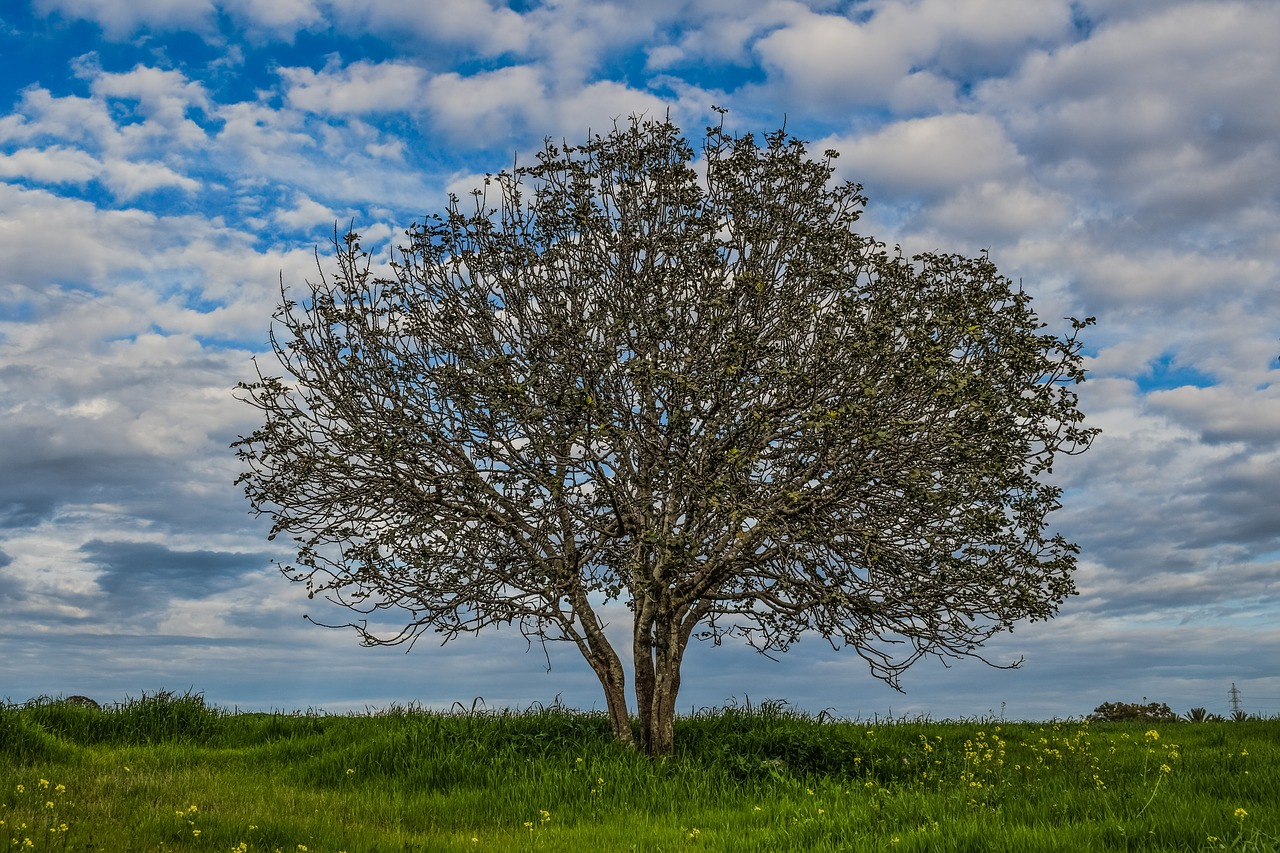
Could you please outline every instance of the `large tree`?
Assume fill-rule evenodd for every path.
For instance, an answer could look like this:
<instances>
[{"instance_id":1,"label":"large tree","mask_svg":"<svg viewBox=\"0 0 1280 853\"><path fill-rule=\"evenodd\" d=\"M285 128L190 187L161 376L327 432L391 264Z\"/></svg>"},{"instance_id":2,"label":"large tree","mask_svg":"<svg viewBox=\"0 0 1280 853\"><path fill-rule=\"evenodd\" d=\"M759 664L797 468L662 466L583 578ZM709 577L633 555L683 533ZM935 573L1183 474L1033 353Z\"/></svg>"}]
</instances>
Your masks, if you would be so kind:
<instances>
[{"instance_id":1,"label":"large tree","mask_svg":"<svg viewBox=\"0 0 1280 853\"><path fill-rule=\"evenodd\" d=\"M1047 480L1056 454L1081 452L1091 439L1070 386L1083 380L1077 320L1062 338L1046 332L1029 302L985 257L927 254L908 258L853 230L865 201L860 186L833 180L833 151L813 160L800 141L781 131L760 139L711 127L697 153L670 121L633 119L578 146L547 144L534 164L490 177L472 197L413 227L388 272L379 277L354 233L336 241L336 259L295 302L284 289L270 343L284 372L241 385L242 397L266 417L262 427L237 443L249 503L297 544L286 576L354 611L402 611L404 628L384 636L364 618L350 623L366 645L410 642L430 629L449 639L496 624L516 624L527 637L573 642L600 679L615 736L635 744L622 656L632 657L639 746L655 754L670 752L683 657L690 639L741 638L763 653L783 651L807 631L854 650L889 684L921 657L977 657L982 642L1021 619L1046 619L1074 592L1075 546L1044 529L1061 492ZM601 609L618 601L631 612L630 649L607 633Z\"/></svg>"}]
</instances>

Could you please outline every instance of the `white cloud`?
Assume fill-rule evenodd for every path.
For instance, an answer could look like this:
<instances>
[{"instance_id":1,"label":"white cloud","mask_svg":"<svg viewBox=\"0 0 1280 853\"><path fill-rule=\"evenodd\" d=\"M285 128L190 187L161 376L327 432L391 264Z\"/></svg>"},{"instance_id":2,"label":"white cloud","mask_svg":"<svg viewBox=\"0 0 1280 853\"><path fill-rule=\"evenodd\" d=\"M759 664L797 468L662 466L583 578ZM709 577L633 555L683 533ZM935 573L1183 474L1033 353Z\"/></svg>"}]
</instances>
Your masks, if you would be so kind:
<instances>
[{"instance_id":1,"label":"white cloud","mask_svg":"<svg viewBox=\"0 0 1280 853\"><path fill-rule=\"evenodd\" d=\"M1032 53L1015 76L983 85L976 96L994 111L1008 115L1009 126L1031 154L1051 162L1082 158L1106 167L1098 179L1140 189L1159 174L1152 164L1162 161L1169 170L1165 177L1190 176L1208 161L1227 165L1258 146L1271 146L1280 131L1280 103L1267 95L1280 75L1280 57L1269 34L1280 30L1280 7L1232 2L1162 5L1155 15L1102 27L1089 39L1059 50ZM1182 157L1183 168L1170 158Z\"/></svg>"},{"instance_id":2,"label":"white cloud","mask_svg":"<svg viewBox=\"0 0 1280 853\"><path fill-rule=\"evenodd\" d=\"M453 135L471 137L492 137L512 138L529 111L535 111L546 102L546 90L537 69L531 66L514 66L468 76L453 72L437 75L429 82L424 102L442 129Z\"/></svg>"},{"instance_id":3,"label":"white cloud","mask_svg":"<svg viewBox=\"0 0 1280 853\"><path fill-rule=\"evenodd\" d=\"M194 192L200 188L200 183L193 179L179 174L163 164L152 162L135 162L117 161L106 164L104 181L113 191L117 198L124 200L130 200L143 193L167 187L175 187L188 192Z\"/></svg>"},{"instance_id":4,"label":"white cloud","mask_svg":"<svg viewBox=\"0 0 1280 853\"><path fill-rule=\"evenodd\" d=\"M0 177L26 179L37 182L59 184L71 183L75 184L87 182L97 176L101 170L101 163L85 152L55 145L45 148L24 148L9 154L0 154Z\"/></svg>"},{"instance_id":5,"label":"white cloud","mask_svg":"<svg viewBox=\"0 0 1280 853\"><path fill-rule=\"evenodd\" d=\"M291 228L299 230L310 230L318 226L325 226L331 228L340 217L329 208L315 201L303 194L299 194L292 209L276 211L274 215L275 220Z\"/></svg>"},{"instance_id":6,"label":"white cloud","mask_svg":"<svg viewBox=\"0 0 1280 853\"><path fill-rule=\"evenodd\" d=\"M451 42L468 45L483 55L491 56L522 51L528 47L531 35L523 16L510 9L492 5L484 0L425 0L407 4L399 0L345 0L345 2L325 2L326 10L340 26L384 36L410 34L428 43Z\"/></svg>"},{"instance_id":7,"label":"white cloud","mask_svg":"<svg viewBox=\"0 0 1280 853\"><path fill-rule=\"evenodd\" d=\"M51 283L82 284L88 281L108 281L112 274L134 262L137 247L152 244L156 236L154 215L138 210L100 211L88 202L60 198L45 190L28 190L0 183L0 220L6 227L0 228L0 255L8 259L0 271L0 283L41 291Z\"/></svg>"},{"instance_id":8,"label":"white cloud","mask_svg":"<svg viewBox=\"0 0 1280 853\"><path fill-rule=\"evenodd\" d=\"M991 73L1015 61L1027 43L1061 39L1070 29L1070 17L1065 5L1057 0L1035 0L1014 5L994 0L926 0L903 2L885 0L854 10L870 17L857 21L841 15L802 13L792 15L787 24L758 40L753 47L765 68L778 77L773 83L787 100L797 100L810 108L829 109L855 105L899 102L909 110L919 104L927 83L928 100L936 102L943 93L942 78L935 74L906 84L913 71L940 71L955 76Z\"/></svg>"},{"instance_id":9,"label":"white cloud","mask_svg":"<svg viewBox=\"0 0 1280 853\"><path fill-rule=\"evenodd\" d=\"M217 116L223 122L214 141L217 150L257 173L277 173L289 169L310 150L316 150L318 140L306 128L303 116L291 110L277 110L263 103L239 102L219 106Z\"/></svg>"},{"instance_id":10,"label":"white cloud","mask_svg":"<svg viewBox=\"0 0 1280 853\"><path fill-rule=\"evenodd\" d=\"M55 12L68 17L92 20L102 26L108 38L121 39L141 29L187 29L206 30L215 14L216 4L213 0L130 0L126 3L115 0L34 0L33 7L38 14L45 15Z\"/></svg>"},{"instance_id":11,"label":"white cloud","mask_svg":"<svg viewBox=\"0 0 1280 853\"><path fill-rule=\"evenodd\" d=\"M889 193L937 195L967 184L1017 176L1023 170L1023 159L996 119L982 115L953 114L914 119L893 123L874 133L846 138L829 138L815 148L834 148L841 153L836 167L843 176Z\"/></svg>"},{"instance_id":12,"label":"white cloud","mask_svg":"<svg viewBox=\"0 0 1280 853\"><path fill-rule=\"evenodd\" d=\"M88 76L93 97L85 98L75 96L55 97L45 88L30 88L23 93L21 111L0 120L0 140L47 141L39 157L30 148L5 156L5 172L48 183L82 183L97 177L122 201L156 189L174 187L190 193L200 188L198 181L182 172L185 156L181 149L199 148L208 141L204 130L186 115L193 108L207 109L211 104L202 85L188 81L181 73L138 66L126 73L104 73L91 61L80 65L80 73ZM134 120L130 109L118 121L113 112L118 101L134 105L142 120Z\"/></svg>"},{"instance_id":13,"label":"white cloud","mask_svg":"<svg viewBox=\"0 0 1280 853\"><path fill-rule=\"evenodd\" d=\"M30 141L45 137L71 142L89 142L100 144L115 137L117 133L116 123L109 114L104 103L99 98L86 98L73 95L54 97L49 90L39 87L25 89L16 110L0 119L0 141Z\"/></svg>"},{"instance_id":14,"label":"white cloud","mask_svg":"<svg viewBox=\"0 0 1280 853\"><path fill-rule=\"evenodd\" d=\"M94 94L104 98L115 98L136 101L145 116L172 130L184 130L188 124L186 114L192 107L207 108L210 102L203 85L189 80L181 72L139 65L127 73L106 73L99 69L92 69L90 88Z\"/></svg>"},{"instance_id":15,"label":"white cloud","mask_svg":"<svg viewBox=\"0 0 1280 853\"><path fill-rule=\"evenodd\" d=\"M799 20L758 40L754 47L764 66L786 82L788 96L796 98L807 107L818 105L851 105L877 102L911 67L914 55L923 52L912 44L877 37L880 33L840 16L806 14Z\"/></svg>"},{"instance_id":16,"label":"white cloud","mask_svg":"<svg viewBox=\"0 0 1280 853\"><path fill-rule=\"evenodd\" d=\"M681 11L684 17L678 30L678 39L649 48L648 53L653 59L653 70L665 69L680 63L727 64L744 68L753 62L751 48L759 36L786 25L800 16L812 13L809 5L791 0L770 0L741 2L722 0L685 5ZM678 18L672 12L670 18Z\"/></svg>"},{"instance_id":17,"label":"white cloud","mask_svg":"<svg viewBox=\"0 0 1280 853\"><path fill-rule=\"evenodd\" d=\"M1198 430L1207 442L1246 442L1255 446L1280 445L1280 384L1260 389L1246 389L1224 386L1204 387L1187 386L1154 392L1148 395L1148 403L1156 410L1176 418Z\"/></svg>"},{"instance_id":18,"label":"white cloud","mask_svg":"<svg viewBox=\"0 0 1280 853\"><path fill-rule=\"evenodd\" d=\"M22 149L11 154L0 154L0 176L26 179L37 183L60 184L83 184L95 179L101 180L118 199L127 201L152 190L174 187L190 193L201 187L198 181L178 173L161 163L153 162L135 162L113 158L103 162L84 152L55 145L45 149Z\"/></svg>"},{"instance_id":19,"label":"white cloud","mask_svg":"<svg viewBox=\"0 0 1280 853\"><path fill-rule=\"evenodd\" d=\"M525 65L465 76L453 72L435 76L429 84L424 102L439 130L451 136L485 146L512 151L520 141L547 135L585 138L588 129L598 131L611 125L612 120L634 113L663 114L667 105L661 97L611 81L602 81L584 86L574 85L564 91L556 91L549 86L536 67Z\"/></svg>"},{"instance_id":20,"label":"white cloud","mask_svg":"<svg viewBox=\"0 0 1280 853\"><path fill-rule=\"evenodd\" d=\"M922 217L925 222L947 234L968 237L986 246L996 242L1015 242L1049 234L1060 236L1072 217L1071 198L1062 193L1043 190L1026 180L1018 181L987 180L964 188L929 208Z\"/></svg>"},{"instance_id":21,"label":"white cloud","mask_svg":"<svg viewBox=\"0 0 1280 853\"><path fill-rule=\"evenodd\" d=\"M1277 266L1252 257L1220 258L1189 250L1155 248L1144 251L1127 251L1093 245L1080 238L1056 247L1057 260L1075 273L1077 292L1101 313L1132 312L1147 321L1156 316L1176 316L1185 311L1202 314L1207 310L1216 310L1222 303L1234 301L1250 291L1274 286Z\"/></svg>"},{"instance_id":22,"label":"white cloud","mask_svg":"<svg viewBox=\"0 0 1280 853\"><path fill-rule=\"evenodd\" d=\"M392 139L385 142L370 142L365 147L365 151L368 155L377 159L403 161L406 147L404 140Z\"/></svg>"},{"instance_id":23,"label":"white cloud","mask_svg":"<svg viewBox=\"0 0 1280 853\"><path fill-rule=\"evenodd\" d=\"M315 72L308 68L282 68L279 72L288 83L287 96L292 106L309 112L325 114L357 114L384 111L412 111L422 96L427 73L417 66L396 62L381 63L357 62L342 68Z\"/></svg>"},{"instance_id":24,"label":"white cloud","mask_svg":"<svg viewBox=\"0 0 1280 853\"><path fill-rule=\"evenodd\" d=\"M224 9L234 15L243 17L248 24L245 29L251 39L261 30L289 39L298 31L325 25L325 15L314 0L224 0Z\"/></svg>"}]
</instances>

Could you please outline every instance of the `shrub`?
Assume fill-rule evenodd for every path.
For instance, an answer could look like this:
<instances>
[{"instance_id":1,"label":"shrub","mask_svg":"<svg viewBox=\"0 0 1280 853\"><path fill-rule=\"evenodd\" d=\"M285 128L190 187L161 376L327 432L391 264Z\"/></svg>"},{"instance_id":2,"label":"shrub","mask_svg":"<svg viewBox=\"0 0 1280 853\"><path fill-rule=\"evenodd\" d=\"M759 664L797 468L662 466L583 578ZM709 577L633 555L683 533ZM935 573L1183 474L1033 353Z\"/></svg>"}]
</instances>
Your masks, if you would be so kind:
<instances>
[{"instance_id":1,"label":"shrub","mask_svg":"<svg viewBox=\"0 0 1280 853\"><path fill-rule=\"evenodd\" d=\"M1152 702L1147 704L1116 702L1109 702L1099 705L1089 717L1093 721L1116 722L1136 721L1145 722L1176 722L1181 718L1165 703Z\"/></svg>"}]
</instances>

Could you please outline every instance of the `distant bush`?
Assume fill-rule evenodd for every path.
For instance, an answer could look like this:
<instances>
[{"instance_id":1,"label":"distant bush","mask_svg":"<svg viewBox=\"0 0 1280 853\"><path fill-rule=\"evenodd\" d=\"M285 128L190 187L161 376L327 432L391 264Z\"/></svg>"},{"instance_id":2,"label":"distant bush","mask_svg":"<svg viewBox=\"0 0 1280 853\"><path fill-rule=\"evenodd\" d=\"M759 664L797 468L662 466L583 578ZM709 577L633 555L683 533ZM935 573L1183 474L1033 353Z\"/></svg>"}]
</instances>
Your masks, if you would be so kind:
<instances>
[{"instance_id":1,"label":"distant bush","mask_svg":"<svg viewBox=\"0 0 1280 853\"><path fill-rule=\"evenodd\" d=\"M1146 722L1176 722L1181 718L1165 703L1157 703L1153 702L1146 704L1118 702L1109 702L1099 705L1088 718L1094 721L1117 722L1135 721Z\"/></svg>"}]
</instances>

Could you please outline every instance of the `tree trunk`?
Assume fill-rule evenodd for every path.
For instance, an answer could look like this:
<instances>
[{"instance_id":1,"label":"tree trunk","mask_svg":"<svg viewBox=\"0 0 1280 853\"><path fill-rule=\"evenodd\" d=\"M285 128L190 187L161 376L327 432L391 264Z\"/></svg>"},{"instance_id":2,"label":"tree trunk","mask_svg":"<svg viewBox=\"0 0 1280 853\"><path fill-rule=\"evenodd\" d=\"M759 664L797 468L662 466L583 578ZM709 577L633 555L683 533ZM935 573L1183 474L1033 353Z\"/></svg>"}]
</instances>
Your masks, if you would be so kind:
<instances>
[{"instance_id":1,"label":"tree trunk","mask_svg":"<svg viewBox=\"0 0 1280 853\"><path fill-rule=\"evenodd\" d=\"M637 716L639 724L640 746L646 753L653 754L651 741L653 710L653 700L656 682L655 668L653 658L653 626L652 619L648 618L643 607L638 606L633 637L633 654Z\"/></svg>"},{"instance_id":2,"label":"tree trunk","mask_svg":"<svg viewBox=\"0 0 1280 853\"><path fill-rule=\"evenodd\" d=\"M686 638L674 618L649 619L638 620L635 635L635 655L637 712L640 724L640 747L651 756L670 755L674 747L674 723L676 703L680 685L680 670Z\"/></svg>"},{"instance_id":3,"label":"tree trunk","mask_svg":"<svg viewBox=\"0 0 1280 853\"><path fill-rule=\"evenodd\" d=\"M603 687L612 731L616 740L632 747L636 746L635 738L632 730L626 702L625 676L618 658L612 654L606 654L589 661Z\"/></svg>"}]
</instances>

